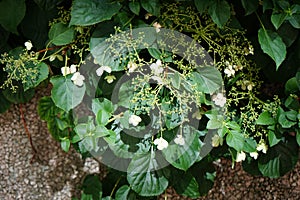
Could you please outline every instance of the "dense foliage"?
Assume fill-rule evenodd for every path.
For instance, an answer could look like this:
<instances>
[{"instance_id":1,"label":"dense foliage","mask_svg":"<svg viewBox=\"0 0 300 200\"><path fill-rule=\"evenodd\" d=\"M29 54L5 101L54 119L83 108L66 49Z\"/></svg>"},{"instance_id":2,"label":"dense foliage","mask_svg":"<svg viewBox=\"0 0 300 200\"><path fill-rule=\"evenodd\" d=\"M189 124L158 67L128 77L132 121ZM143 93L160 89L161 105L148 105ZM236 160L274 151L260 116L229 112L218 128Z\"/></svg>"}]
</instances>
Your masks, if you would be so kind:
<instances>
[{"instance_id":1,"label":"dense foliage","mask_svg":"<svg viewBox=\"0 0 300 200\"><path fill-rule=\"evenodd\" d=\"M68 152L71 145L85 157L91 156L107 166L107 176L100 180L99 175L88 175L83 182L81 199L150 199L163 193L170 185L180 194L193 198L206 194L213 185L215 174L213 163L222 157L232 159L233 163L242 162L244 170L252 174L277 178L292 169L297 162L300 142L300 69L299 65L300 55L300 1L296 0L180 0L115 0L1 0L0 5L0 71L0 113L4 112L13 104L21 104L29 101L37 89L51 85L51 96L41 97L37 108L41 119L46 121L51 135L60 143L63 150Z\"/></svg>"}]
</instances>

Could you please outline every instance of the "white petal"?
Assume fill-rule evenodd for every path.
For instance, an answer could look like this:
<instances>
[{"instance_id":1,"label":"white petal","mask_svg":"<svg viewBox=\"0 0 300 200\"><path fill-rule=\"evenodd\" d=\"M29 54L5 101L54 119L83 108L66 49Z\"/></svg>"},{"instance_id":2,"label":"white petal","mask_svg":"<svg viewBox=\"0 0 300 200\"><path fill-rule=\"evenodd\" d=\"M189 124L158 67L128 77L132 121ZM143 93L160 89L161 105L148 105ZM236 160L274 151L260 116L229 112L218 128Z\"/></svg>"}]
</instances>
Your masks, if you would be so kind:
<instances>
[{"instance_id":1,"label":"white petal","mask_svg":"<svg viewBox=\"0 0 300 200\"><path fill-rule=\"evenodd\" d=\"M31 49L33 46L31 42L32 41L28 41L24 43L25 46L27 50L31 50Z\"/></svg>"},{"instance_id":2,"label":"white petal","mask_svg":"<svg viewBox=\"0 0 300 200\"><path fill-rule=\"evenodd\" d=\"M72 81L78 80L77 79L80 74L79 72L75 72L71 78Z\"/></svg>"},{"instance_id":3,"label":"white petal","mask_svg":"<svg viewBox=\"0 0 300 200\"><path fill-rule=\"evenodd\" d=\"M70 73L75 73L77 70L77 66L73 64L70 66Z\"/></svg>"},{"instance_id":4,"label":"white petal","mask_svg":"<svg viewBox=\"0 0 300 200\"><path fill-rule=\"evenodd\" d=\"M63 76L65 76L69 74L70 74L70 68L68 67L62 67L61 70L61 74L62 72Z\"/></svg>"},{"instance_id":5,"label":"white petal","mask_svg":"<svg viewBox=\"0 0 300 200\"><path fill-rule=\"evenodd\" d=\"M254 158L256 160L258 157L258 153L256 152L250 152L250 156Z\"/></svg>"},{"instance_id":6,"label":"white petal","mask_svg":"<svg viewBox=\"0 0 300 200\"><path fill-rule=\"evenodd\" d=\"M103 70L107 72L107 73L111 73L112 70L111 67L107 66L102 66Z\"/></svg>"},{"instance_id":7,"label":"white petal","mask_svg":"<svg viewBox=\"0 0 300 200\"><path fill-rule=\"evenodd\" d=\"M242 151L240 152L238 152L236 158L236 162L240 162L245 160L246 156L246 154Z\"/></svg>"},{"instance_id":8,"label":"white petal","mask_svg":"<svg viewBox=\"0 0 300 200\"><path fill-rule=\"evenodd\" d=\"M102 76L102 75L104 71L102 70L104 69L100 67L100 69L99 67L96 71L97 76L100 76L98 77Z\"/></svg>"},{"instance_id":9,"label":"white petal","mask_svg":"<svg viewBox=\"0 0 300 200\"><path fill-rule=\"evenodd\" d=\"M140 117L136 115L131 115L129 118L129 124L133 124L131 125L136 126L142 121Z\"/></svg>"}]
</instances>

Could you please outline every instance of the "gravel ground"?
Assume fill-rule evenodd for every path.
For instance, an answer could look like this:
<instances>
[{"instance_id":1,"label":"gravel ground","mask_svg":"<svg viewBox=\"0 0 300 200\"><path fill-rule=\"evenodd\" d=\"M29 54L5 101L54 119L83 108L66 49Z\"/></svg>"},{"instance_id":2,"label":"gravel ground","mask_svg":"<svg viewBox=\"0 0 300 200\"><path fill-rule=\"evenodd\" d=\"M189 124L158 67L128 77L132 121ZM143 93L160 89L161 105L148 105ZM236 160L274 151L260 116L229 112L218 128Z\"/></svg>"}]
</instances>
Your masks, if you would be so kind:
<instances>
[{"instance_id":1,"label":"gravel ground","mask_svg":"<svg viewBox=\"0 0 300 200\"><path fill-rule=\"evenodd\" d=\"M32 159L32 150L20 117L19 106L15 105L8 111L0 116L0 200L70 200L71 196L78 195L79 187L86 174L93 173L97 173L100 171L98 163L91 159L82 160L80 154L76 153L72 148L69 153L63 152L58 143L53 140L47 130L47 125L39 119L36 111L37 107L36 103L41 96L49 95L46 90L39 92L30 103L23 105L23 109L28 128L32 136L33 143L38 152L35 158ZM217 175L214 187L205 197L199 198L199 200L209 199L212 200L227 199L234 200L270 199L295 200L300 199L300 160L295 169L279 179L272 179L260 177L253 177L244 172L238 163L234 169L231 169L231 162L226 160L222 160L216 165ZM167 199L189 199L177 195L171 188L168 190ZM157 199L165 199L164 194Z\"/></svg>"}]
</instances>

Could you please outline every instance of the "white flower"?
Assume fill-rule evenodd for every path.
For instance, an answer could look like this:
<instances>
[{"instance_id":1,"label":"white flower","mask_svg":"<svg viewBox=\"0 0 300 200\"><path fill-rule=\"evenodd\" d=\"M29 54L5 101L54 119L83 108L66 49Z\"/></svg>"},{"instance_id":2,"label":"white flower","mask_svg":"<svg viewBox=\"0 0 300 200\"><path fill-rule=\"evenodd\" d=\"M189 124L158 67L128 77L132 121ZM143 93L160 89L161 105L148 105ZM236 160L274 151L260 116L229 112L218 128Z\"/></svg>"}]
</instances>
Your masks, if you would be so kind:
<instances>
[{"instance_id":1,"label":"white flower","mask_svg":"<svg viewBox=\"0 0 300 200\"><path fill-rule=\"evenodd\" d=\"M109 75L104 78L107 82L108 84L109 82L109 84L113 82L116 78L114 75Z\"/></svg>"},{"instance_id":2,"label":"white flower","mask_svg":"<svg viewBox=\"0 0 300 200\"><path fill-rule=\"evenodd\" d=\"M163 78L161 78L157 76L151 76L150 78L158 83L158 84L163 85L164 83L162 79Z\"/></svg>"},{"instance_id":3,"label":"white flower","mask_svg":"<svg viewBox=\"0 0 300 200\"><path fill-rule=\"evenodd\" d=\"M257 148L256 146L257 151L263 151L261 152L266 153L268 148L266 144L265 145L264 140L261 140L257 146Z\"/></svg>"},{"instance_id":4,"label":"white flower","mask_svg":"<svg viewBox=\"0 0 300 200\"><path fill-rule=\"evenodd\" d=\"M156 138L154 141L154 144L157 145L157 149L160 150L162 150L168 147L168 142L164 139L161 137L160 138Z\"/></svg>"},{"instance_id":5,"label":"white flower","mask_svg":"<svg viewBox=\"0 0 300 200\"><path fill-rule=\"evenodd\" d=\"M224 71L224 72L227 76L228 77L233 76L235 74L235 70L234 70L232 65L229 65Z\"/></svg>"},{"instance_id":6,"label":"white flower","mask_svg":"<svg viewBox=\"0 0 300 200\"><path fill-rule=\"evenodd\" d=\"M161 60L157 60L156 63L152 63L150 66L151 69L155 75L158 75L162 73L164 69L163 69Z\"/></svg>"},{"instance_id":7,"label":"white flower","mask_svg":"<svg viewBox=\"0 0 300 200\"><path fill-rule=\"evenodd\" d=\"M102 66L96 70L97 77L98 75L99 77L103 75L102 74L104 73L105 70L107 73L111 73L112 69L108 66Z\"/></svg>"},{"instance_id":8,"label":"white flower","mask_svg":"<svg viewBox=\"0 0 300 200\"><path fill-rule=\"evenodd\" d=\"M135 115L131 115L129 118L129 124L132 124L133 126L137 126L142 120L139 116Z\"/></svg>"},{"instance_id":9,"label":"white flower","mask_svg":"<svg viewBox=\"0 0 300 200\"><path fill-rule=\"evenodd\" d=\"M160 29L162 26L157 22L156 21L153 25L153 26L158 34L159 31L160 33Z\"/></svg>"},{"instance_id":10,"label":"white flower","mask_svg":"<svg viewBox=\"0 0 300 200\"><path fill-rule=\"evenodd\" d=\"M177 136L174 140L175 143L182 146L185 144L185 141L183 137L181 136L183 135L177 135Z\"/></svg>"},{"instance_id":11,"label":"white flower","mask_svg":"<svg viewBox=\"0 0 300 200\"><path fill-rule=\"evenodd\" d=\"M77 70L77 66L73 64L70 66L70 73L75 73Z\"/></svg>"},{"instance_id":12,"label":"white flower","mask_svg":"<svg viewBox=\"0 0 300 200\"><path fill-rule=\"evenodd\" d=\"M62 67L61 70L61 74L62 72L63 76L65 76L69 74L70 74L70 68L68 67Z\"/></svg>"},{"instance_id":13,"label":"white flower","mask_svg":"<svg viewBox=\"0 0 300 200\"><path fill-rule=\"evenodd\" d=\"M72 77L71 79L75 85L80 86L84 85L83 84L83 80L85 80L85 77L84 76L79 73L81 72L75 72Z\"/></svg>"},{"instance_id":14,"label":"white flower","mask_svg":"<svg viewBox=\"0 0 300 200\"><path fill-rule=\"evenodd\" d=\"M33 46L34 45L30 42L32 41L28 41L24 43L24 47L25 46L27 50L31 50L31 49Z\"/></svg>"},{"instance_id":15,"label":"white flower","mask_svg":"<svg viewBox=\"0 0 300 200\"><path fill-rule=\"evenodd\" d=\"M134 72L135 70L135 68L136 70L138 66L135 62L129 61L127 65L128 71L130 73Z\"/></svg>"},{"instance_id":16,"label":"white flower","mask_svg":"<svg viewBox=\"0 0 300 200\"><path fill-rule=\"evenodd\" d=\"M258 153L256 152L250 152L250 156L256 160L258 157Z\"/></svg>"},{"instance_id":17,"label":"white flower","mask_svg":"<svg viewBox=\"0 0 300 200\"><path fill-rule=\"evenodd\" d=\"M63 75L64 76L68 75L69 74L77 72L76 71L76 65L73 64L69 67L63 67L61 68L61 72Z\"/></svg>"},{"instance_id":18,"label":"white flower","mask_svg":"<svg viewBox=\"0 0 300 200\"><path fill-rule=\"evenodd\" d=\"M213 96L212 100L214 101L217 106L224 107L224 106L226 102L226 97L224 97L222 93L218 93L218 94Z\"/></svg>"},{"instance_id":19,"label":"white flower","mask_svg":"<svg viewBox=\"0 0 300 200\"><path fill-rule=\"evenodd\" d=\"M245 160L246 158L246 154L242 151L240 152L238 152L236 158L236 162L240 162Z\"/></svg>"}]
</instances>

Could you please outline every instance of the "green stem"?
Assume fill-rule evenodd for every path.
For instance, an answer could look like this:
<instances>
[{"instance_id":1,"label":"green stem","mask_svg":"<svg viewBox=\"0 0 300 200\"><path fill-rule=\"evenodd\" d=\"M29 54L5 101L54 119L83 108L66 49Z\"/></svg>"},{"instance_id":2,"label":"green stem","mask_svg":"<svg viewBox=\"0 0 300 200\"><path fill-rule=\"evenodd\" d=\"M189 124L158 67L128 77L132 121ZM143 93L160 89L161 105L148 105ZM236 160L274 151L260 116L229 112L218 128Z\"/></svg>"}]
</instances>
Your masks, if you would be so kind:
<instances>
[{"instance_id":1,"label":"green stem","mask_svg":"<svg viewBox=\"0 0 300 200\"><path fill-rule=\"evenodd\" d=\"M266 30L266 29L263 24L258 14L257 13L256 11L255 13L263 29Z\"/></svg>"},{"instance_id":2,"label":"green stem","mask_svg":"<svg viewBox=\"0 0 300 200\"><path fill-rule=\"evenodd\" d=\"M122 175L117 181L114 186L114 187L111 192L110 195L110 197L112 197L119 183L123 177Z\"/></svg>"}]
</instances>

